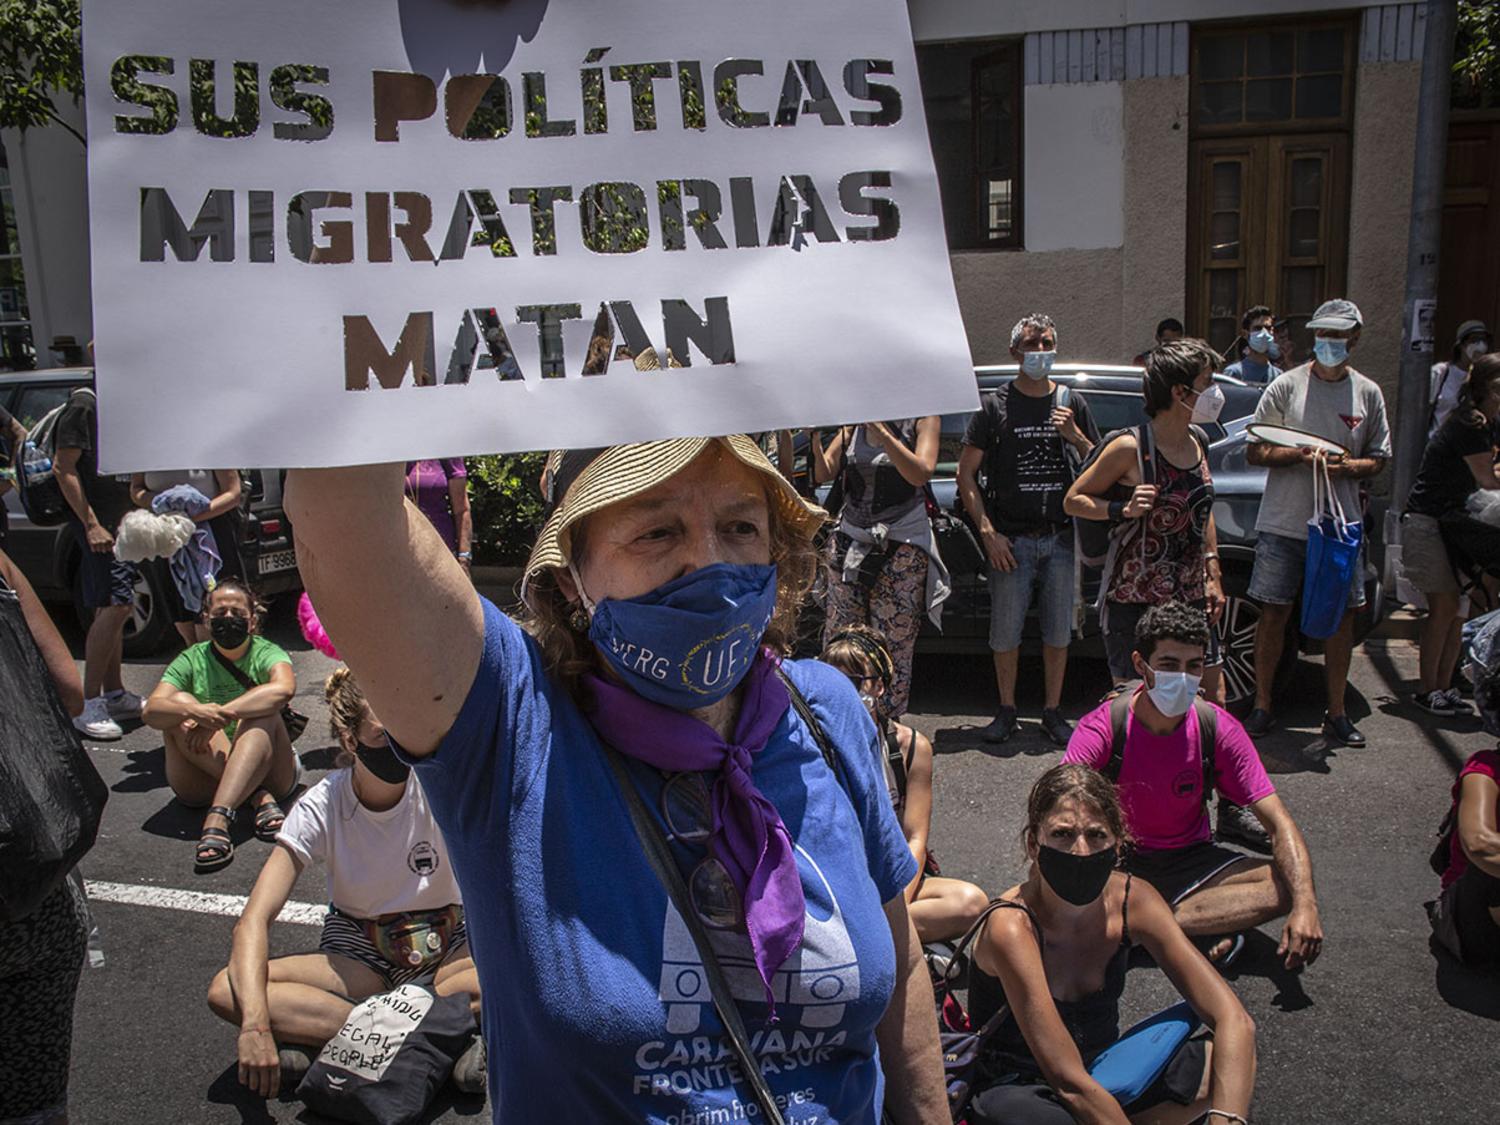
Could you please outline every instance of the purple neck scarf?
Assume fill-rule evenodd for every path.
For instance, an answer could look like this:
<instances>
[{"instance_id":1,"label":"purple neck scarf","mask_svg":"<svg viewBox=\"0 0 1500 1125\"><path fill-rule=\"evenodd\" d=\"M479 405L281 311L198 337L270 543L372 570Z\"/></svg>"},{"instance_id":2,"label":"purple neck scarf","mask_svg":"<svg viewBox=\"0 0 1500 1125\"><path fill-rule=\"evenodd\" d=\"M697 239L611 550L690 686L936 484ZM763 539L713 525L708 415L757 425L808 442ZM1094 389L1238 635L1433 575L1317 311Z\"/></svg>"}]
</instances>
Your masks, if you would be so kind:
<instances>
[{"instance_id":1,"label":"purple neck scarf","mask_svg":"<svg viewBox=\"0 0 1500 1125\"><path fill-rule=\"evenodd\" d=\"M775 1004L769 981L802 941L805 913L805 898L790 836L777 810L756 787L751 777L752 758L762 750L790 705L790 698L776 671L779 661L763 648L741 683L741 705L733 741L726 741L709 725L690 715L650 702L626 688L591 674L585 678L595 703L586 715L601 739L621 753L664 771L719 771L711 784L712 832L708 847L724 866L741 895L752 953L774 1019Z\"/></svg>"}]
</instances>

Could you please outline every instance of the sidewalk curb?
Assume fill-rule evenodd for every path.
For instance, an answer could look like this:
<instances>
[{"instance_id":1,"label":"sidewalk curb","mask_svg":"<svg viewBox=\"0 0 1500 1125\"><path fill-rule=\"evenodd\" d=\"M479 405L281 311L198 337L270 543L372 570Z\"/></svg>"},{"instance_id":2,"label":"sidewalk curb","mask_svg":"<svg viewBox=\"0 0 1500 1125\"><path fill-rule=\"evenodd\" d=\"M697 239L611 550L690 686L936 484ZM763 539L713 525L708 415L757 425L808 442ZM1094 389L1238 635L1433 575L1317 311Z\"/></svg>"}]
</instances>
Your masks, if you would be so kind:
<instances>
[{"instance_id":1,"label":"sidewalk curb","mask_svg":"<svg viewBox=\"0 0 1500 1125\"><path fill-rule=\"evenodd\" d=\"M1370 635L1371 639L1416 641L1419 636L1426 614L1407 605L1403 605L1386 614Z\"/></svg>"}]
</instances>

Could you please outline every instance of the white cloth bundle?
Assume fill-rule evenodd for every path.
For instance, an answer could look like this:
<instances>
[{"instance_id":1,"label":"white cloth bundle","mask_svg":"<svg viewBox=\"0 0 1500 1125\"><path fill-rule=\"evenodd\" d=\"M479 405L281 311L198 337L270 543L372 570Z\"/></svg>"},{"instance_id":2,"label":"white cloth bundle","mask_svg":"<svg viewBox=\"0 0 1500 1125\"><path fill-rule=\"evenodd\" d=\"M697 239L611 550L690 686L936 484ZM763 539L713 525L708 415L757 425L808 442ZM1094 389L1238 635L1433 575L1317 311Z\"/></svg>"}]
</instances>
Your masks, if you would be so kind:
<instances>
[{"instance_id":1,"label":"white cloth bundle","mask_svg":"<svg viewBox=\"0 0 1500 1125\"><path fill-rule=\"evenodd\" d=\"M186 545L192 538L197 526L192 519L177 513L159 515L143 509L135 509L124 516L117 532L114 550L116 557L122 562L138 562L158 558L169 558Z\"/></svg>"},{"instance_id":2,"label":"white cloth bundle","mask_svg":"<svg viewBox=\"0 0 1500 1125\"><path fill-rule=\"evenodd\" d=\"M1479 489L1468 498L1466 509L1471 516L1491 525L1500 526L1500 492L1483 489Z\"/></svg>"}]
</instances>

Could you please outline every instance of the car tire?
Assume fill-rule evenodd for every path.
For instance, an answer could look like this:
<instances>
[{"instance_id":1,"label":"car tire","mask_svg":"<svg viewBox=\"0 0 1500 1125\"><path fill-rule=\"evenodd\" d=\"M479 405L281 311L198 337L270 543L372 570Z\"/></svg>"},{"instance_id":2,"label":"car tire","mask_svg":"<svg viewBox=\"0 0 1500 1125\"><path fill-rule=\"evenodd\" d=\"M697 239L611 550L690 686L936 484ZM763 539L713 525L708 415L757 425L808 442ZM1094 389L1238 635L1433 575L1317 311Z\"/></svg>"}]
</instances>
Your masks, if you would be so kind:
<instances>
[{"instance_id":1,"label":"car tire","mask_svg":"<svg viewBox=\"0 0 1500 1125\"><path fill-rule=\"evenodd\" d=\"M131 617L126 623L122 646L123 656L130 659L148 658L160 651L169 635L174 631L166 598L160 588L157 573L153 568L142 566L135 586ZM93 620L93 610L83 605L81 571L75 570L73 581L73 603L80 628L86 633Z\"/></svg>"},{"instance_id":2,"label":"car tire","mask_svg":"<svg viewBox=\"0 0 1500 1125\"><path fill-rule=\"evenodd\" d=\"M1248 568L1230 568L1223 576L1226 604L1220 623L1222 631L1223 673L1225 680L1225 706L1232 713L1243 717L1253 708L1256 683L1254 663L1254 641L1261 614L1259 605L1247 596L1250 575ZM1276 671L1273 691L1278 697L1283 695L1295 671L1298 655L1298 636L1295 613L1288 626L1281 659Z\"/></svg>"}]
</instances>

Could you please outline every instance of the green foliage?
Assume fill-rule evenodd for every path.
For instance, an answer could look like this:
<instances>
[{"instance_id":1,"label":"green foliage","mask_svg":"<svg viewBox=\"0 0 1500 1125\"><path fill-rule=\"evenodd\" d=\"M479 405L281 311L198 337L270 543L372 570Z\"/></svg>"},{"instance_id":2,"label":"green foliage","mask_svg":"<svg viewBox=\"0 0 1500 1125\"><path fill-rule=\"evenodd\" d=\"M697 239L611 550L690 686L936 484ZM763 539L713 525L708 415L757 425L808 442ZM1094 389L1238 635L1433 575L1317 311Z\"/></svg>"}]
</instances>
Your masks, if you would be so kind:
<instances>
[{"instance_id":1,"label":"green foliage","mask_svg":"<svg viewBox=\"0 0 1500 1125\"><path fill-rule=\"evenodd\" d=\"M83 93L83 73L81 49L81 17L79 0L0 0L0 126L22 130L55 122L85 144L83 134L59 117L54 96L61 94L70 95L76 103Z\"/></svg>"},{"instance_id":2,"label":"green foliage","mask_svg":"<svg viewBox=\"0 0 1500 1125\"><path fill-rule=\"evenodd\" d=\"M470 484L470 498L473 511L473 547L476 565L519 565L525 562L542 520L543 502L538 486L546 458L545 452L471 457L466 461Z\"/></svg>"},{"instance_id":3,"label":"green foliage","mask_svg":"<svg viewBox=\"0 0 1500 1125\"><path fill-rule=\"evenodd\" d=\"M1466 0L1458 5L1458 26L1455 47L1453 106L1463 108L1486 108L1500 106L1500 5L1490 0Z\"/></svg>"}]
</instances>

